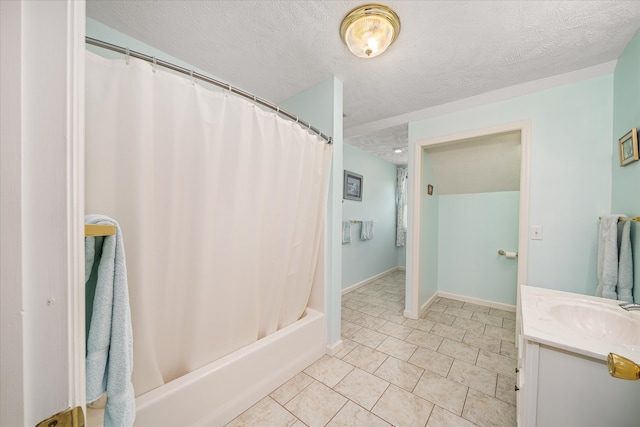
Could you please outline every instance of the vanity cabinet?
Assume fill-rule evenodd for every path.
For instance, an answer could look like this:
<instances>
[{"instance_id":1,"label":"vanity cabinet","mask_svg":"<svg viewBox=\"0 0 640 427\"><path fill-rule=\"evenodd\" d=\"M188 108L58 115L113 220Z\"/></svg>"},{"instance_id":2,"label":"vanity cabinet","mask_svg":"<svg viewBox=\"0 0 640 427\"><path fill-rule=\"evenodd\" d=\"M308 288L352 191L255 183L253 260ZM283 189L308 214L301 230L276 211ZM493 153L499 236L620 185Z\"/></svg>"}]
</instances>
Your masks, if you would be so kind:
<instances>
[{"instance_id":1,"label":"vanity cabinet","mask_svg":"<svg viewBox=\"0 0 640 427\"><path fill-rule=\"evenodd\" d=\"M517 412L518 427L640 427L640 381L630 381L611 377L608 372L606 357L609 352L614 352L635 360L640 360L640 346L636 346L635 333L640 326L640 318L637 313L623 313L622 329L615 329L603 314L603 311L617 313L617 302L562 292L524 286L519 308L522 320L518 333ZM571 318L571 323L558 315L557 307L566 312L568 307L580 306L579 318ZM631 341L618 340L618 332L630 332ZM615 334L603 334L600 338L594 331L607 331L614 330ZM597 330L586 327L597 325Z\"/></svg>"},{"instance_id":2,"label":"vanity cabinet","mask_svg":"<svg viewBox=\"0 0 640 427\"><path fill-rule=\"evenodd\" d=\"M523 392L518 398L519 425L525 427L545 427L549 426L578 427L640 427L640 382L622 380L611 377L608 373L606 361L596 359L531 341L524 341L523 356L523 367L518 374L521 385L518 393Z\"/></svg>"}]
</instances>

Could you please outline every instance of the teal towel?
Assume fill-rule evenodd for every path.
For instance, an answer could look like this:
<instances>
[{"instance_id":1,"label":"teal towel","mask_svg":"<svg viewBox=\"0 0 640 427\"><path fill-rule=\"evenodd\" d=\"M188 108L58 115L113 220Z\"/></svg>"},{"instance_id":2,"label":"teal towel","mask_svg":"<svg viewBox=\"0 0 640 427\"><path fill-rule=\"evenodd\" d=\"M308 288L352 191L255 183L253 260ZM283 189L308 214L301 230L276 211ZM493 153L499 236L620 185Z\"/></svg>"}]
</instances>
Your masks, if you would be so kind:
<instances>
[{"instance_id":1,"label":"teal towel","mask_svg":"<svg viewBox=\"0 0 640 427\"><path fill-rule=\"evenodd\" d=\"M621 301L630 302L634 302L633 293L633 262L630 235L630 230L631 226L630 221L623 221L618 224L618 244L619 248L618 267L617 299Z\"/></svg>"},{"instance_id":2,"label":"teal towel","mask_svg":"<svg viewBox=\"0 0 640 427\"><path fill-rule=\"evenodd\" d=\"M616 290L618 279L618 232L617 230L618 218L623 215L616 214L603 216L600 223L600 227L598 247L598 262L597 266L598 280L598 284L595 296L617 300L617 294Z\"/></svg>"},{"instance_id":3,"label":"teal towel","mask_svg":"<svg viewBox=\"0 0 640 427\"><path fill-rule=\"evenodd\" d=\"M375 221L372 220L368 221L362 221L361 230L361 240L368 240L373 238L373 230L374 222Z\"/></svg>"},{"instance_id":4,"label":"teal towel","mask_svg":"<svg viewBox=\"0 0 640 427\"><path fill-rule=\"evenodd\" d=\"M98 262L95 292L87 341L86 374L86 396L88 402L93 402L106 392L107 396L104 418L104 427L132 427L135 417L135 397L131 378L133 366L133 341L123 238L118 223L108 217L97 215L89 215L85 217L85 224L116 225L116 234L103 238L100 258L95 260L96 248L96 237L85 237L85 283L89 282L94 263Z\"/></svg>"},{"instance_id":5,"label":"teal towel","mask_svg":"<svg viewBox=\"0 0 640 427\"><path fill-rule=\"evenodd\" d=\"M350 243L351 241L351 225L350 221L343 221L342 224L342 242L343 244Z\"/></svg>"}]
</instances>

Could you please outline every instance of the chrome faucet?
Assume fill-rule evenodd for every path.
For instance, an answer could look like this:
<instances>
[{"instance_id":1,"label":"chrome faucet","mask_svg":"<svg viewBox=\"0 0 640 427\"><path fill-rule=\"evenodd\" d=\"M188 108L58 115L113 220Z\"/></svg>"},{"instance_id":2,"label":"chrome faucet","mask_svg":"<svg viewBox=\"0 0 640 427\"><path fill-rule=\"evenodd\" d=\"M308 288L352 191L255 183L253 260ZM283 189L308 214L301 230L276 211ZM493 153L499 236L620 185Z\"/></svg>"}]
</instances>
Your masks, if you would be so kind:
<instances>
[{"instance_id":1,"label":"chrome faucet","mask_svg":"<svg viewBox=\"0 0 640 427\"><path fill-rule=\"evenodd\" d=\"M624 303L619 304L619 306L625 310L630 311L640 311L640 304L628 302Z\"/></svg>"}]
</instances>

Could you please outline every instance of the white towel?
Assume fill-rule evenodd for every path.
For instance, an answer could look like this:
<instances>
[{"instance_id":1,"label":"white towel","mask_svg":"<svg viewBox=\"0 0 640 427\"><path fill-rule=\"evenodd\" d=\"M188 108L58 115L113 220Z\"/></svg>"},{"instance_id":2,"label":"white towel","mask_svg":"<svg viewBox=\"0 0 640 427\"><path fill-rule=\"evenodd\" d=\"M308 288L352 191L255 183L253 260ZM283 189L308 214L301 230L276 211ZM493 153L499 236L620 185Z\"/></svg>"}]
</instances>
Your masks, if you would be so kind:
<instances>
[{"instance_id":1,"label":"white towel","mask_svg":"<svg viewBox=\"0 0 640 427\"><path fill-rule=\"evenodd\" d=\"M618 218L623 215L608 215L601 218L598 248L598 262L597 266L598 278L598 284L595 296L613 299L617 299L616 289L618 280L618 230L617 232Z\"/></svg>"},{"instance_id":2,"label":"white towel","mask_svg":"<svg viewBox=\"0 0 640 427\"><path fill-rule=\"evenodd\" d=\"M351 241L351 225L350 221L343 221L342 224L342 242L343 244L350 243Z\"/></svg>"},{"instance_id":3,"label":"white towel","mask_svg":"<svg viewBox=\"0 0 640 427\"><path fill-rule=\"evenodd\" d=\"M93 260L95 252L95 237L85 237L86 267L86 282L91 271L91 261L99 262L97 282L87 343L86 374L86 395L88 403L100 398L106 391L107 395L104 418L104 427L132 427L135 417L135 397L131 379L133 364L133 341L123 240L119 226L116 221L104 216L89 215L84 218L86 224L116 225L116 235L104 237L102 248L102 255L99 260Z\"/></svg>"},{"instance_id":4,"label":"white towel","mask_svg":"<svg viewBox=\"0 0 640 427\"><path fill-rule=\"evenodd\" d=\"M617 299L621 301L629 302L633 302L633 297L632 293L633 285L633 270L632 253L630 235L630 229L631 225L629 221L623 221L618 224L618 245L619 249L618 266Z\"/></svg>"},{"instance_id":5,"label":"white towel","mask_svg":"<svg viewBox=\"0 0 640 427\"><path fill-rule=\"evenodd\" d=\"M374 221L372 220L370 221L362 221L361 228L361 240L368 240L373 238L373 227Z\"/></svg>"}]
</instances>

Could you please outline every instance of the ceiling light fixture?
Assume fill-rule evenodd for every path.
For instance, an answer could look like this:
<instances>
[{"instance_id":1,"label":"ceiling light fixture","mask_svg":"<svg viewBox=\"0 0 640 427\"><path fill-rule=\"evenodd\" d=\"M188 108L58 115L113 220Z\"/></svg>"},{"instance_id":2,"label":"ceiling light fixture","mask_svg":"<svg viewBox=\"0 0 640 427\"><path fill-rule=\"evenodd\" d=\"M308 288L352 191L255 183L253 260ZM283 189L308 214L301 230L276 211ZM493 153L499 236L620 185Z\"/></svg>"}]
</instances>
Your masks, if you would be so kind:
<instances>
[{"instance_id":1,"label":"ceiling light fixture","mask_svg":"<svg viewBox=\"0 0 640 427\"><path fill-rule=\"evenodd\" d=\"M394 148L393 151L395 153L401 153L405 150L402 148Z\"/></svg>"},{"instance_id":2,"label":"ceiling light fixture","mask_svg":"<svg viewBox=\"0 0 640 427\"><path fill-rule=\"evenodd\" d=\"M351 11L343 20L340 27L341 38L345 43L352 53L359 57L366 58L372 58L381 54L390 46L397 37L400 31L400 20L397 14L393 10L386 6L378 4L368 4L357 8Z\"/></svg>"}]
</instances>

